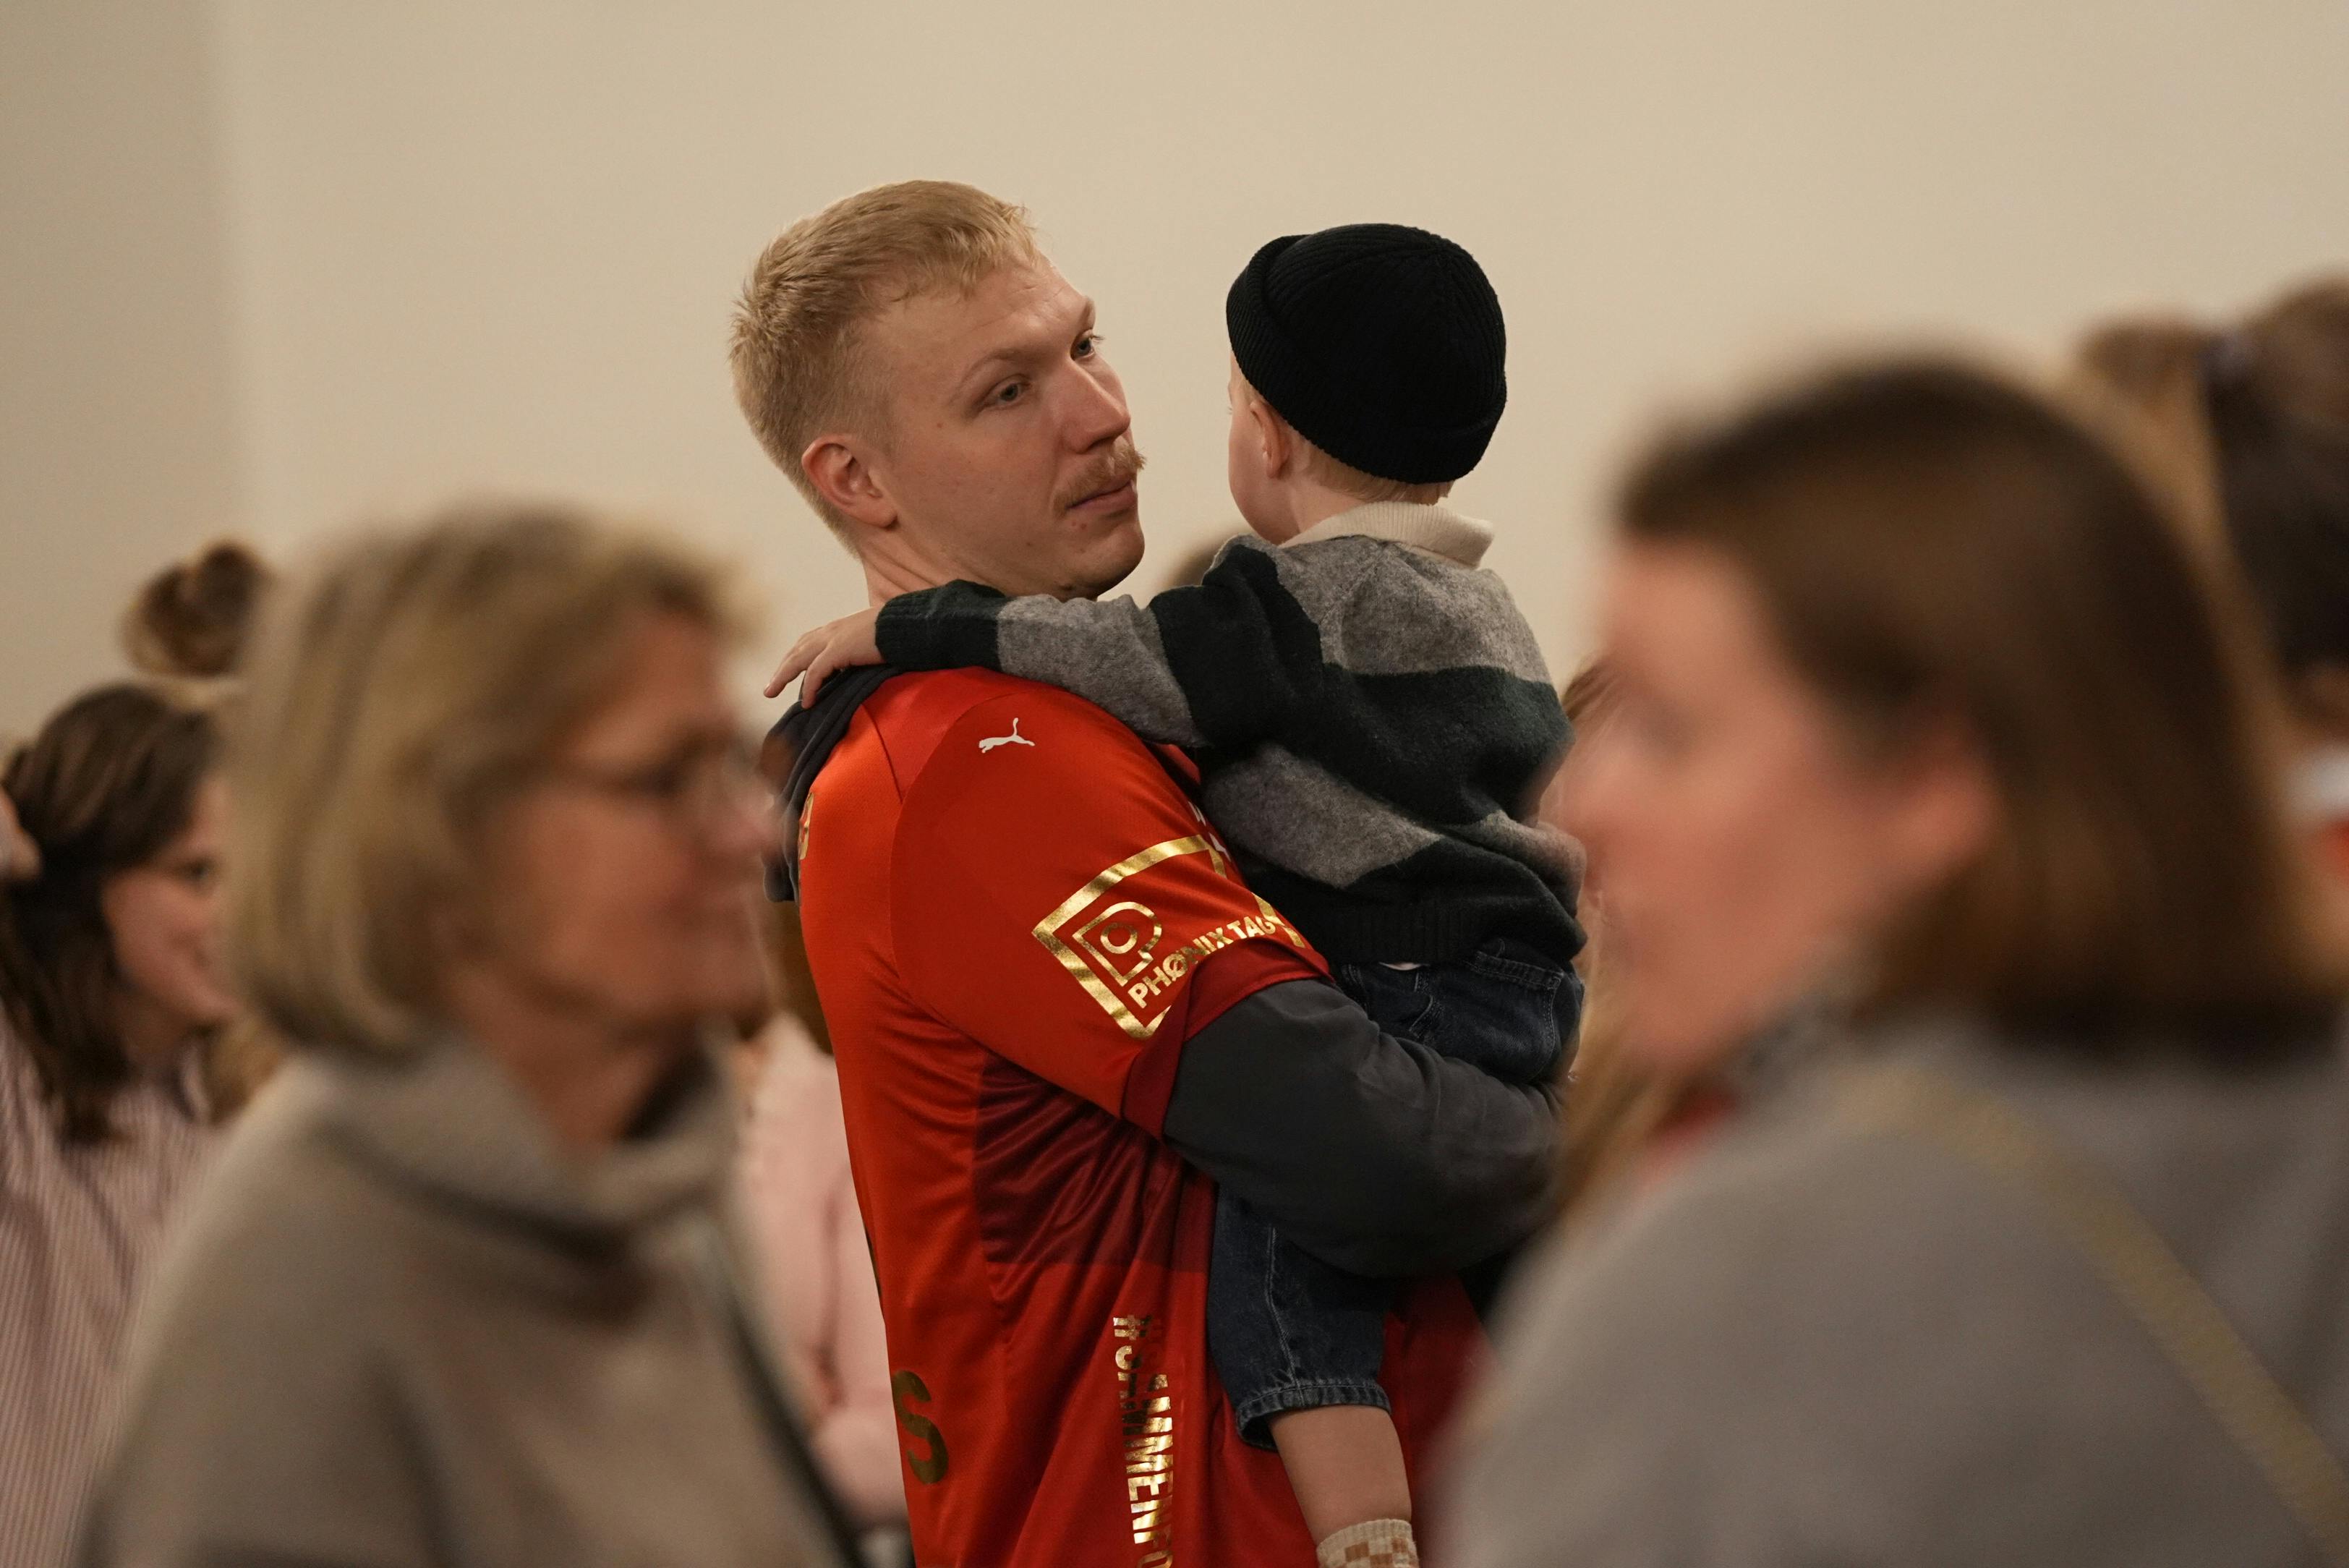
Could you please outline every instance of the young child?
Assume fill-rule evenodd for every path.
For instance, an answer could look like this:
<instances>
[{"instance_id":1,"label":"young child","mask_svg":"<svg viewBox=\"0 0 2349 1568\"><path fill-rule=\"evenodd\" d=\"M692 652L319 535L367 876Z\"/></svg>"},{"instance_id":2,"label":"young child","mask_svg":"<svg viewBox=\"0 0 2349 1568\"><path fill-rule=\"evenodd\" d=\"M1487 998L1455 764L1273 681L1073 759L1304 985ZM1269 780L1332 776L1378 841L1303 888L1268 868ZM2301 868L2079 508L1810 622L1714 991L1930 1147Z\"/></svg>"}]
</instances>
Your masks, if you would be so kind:
<instances>
[{"instance_id":1,"label":"young child","mask_svg":"<svg viewBox=\"0 0 2349 1568\"><path fill-rule=\"evenodd\" d=\"M1436 504L1482 457L1505 403L1503 319L1490 282L1463 247L1415 228L1364 223L1278 239L1260 249L1230 290L1230 488L1253 534L1226 545L1200 585L1136 602L1011 598L967 582L905 596L802 637L769 689L866 662L913 670L978 665L1060 686L1097 703L1146 739L1185 746L1199 763L1204 810L1240 858L1251 886L1287 915L1331 963L1334 978L1388 1031L1518 1083L1553 1077L1579 1016L1575 852L1533 814L1570 735L1534 637L1497 577L1478 568L1492 530ZM1218 1204L1209 1287L1209 1345L1246 1440L1279 1450L1324 1564L1416 1564L1403 1457L1379 1380L1390 1286L1338 1271L1282 1241L1237 1198Z\"/></svg>"}]
</instances>

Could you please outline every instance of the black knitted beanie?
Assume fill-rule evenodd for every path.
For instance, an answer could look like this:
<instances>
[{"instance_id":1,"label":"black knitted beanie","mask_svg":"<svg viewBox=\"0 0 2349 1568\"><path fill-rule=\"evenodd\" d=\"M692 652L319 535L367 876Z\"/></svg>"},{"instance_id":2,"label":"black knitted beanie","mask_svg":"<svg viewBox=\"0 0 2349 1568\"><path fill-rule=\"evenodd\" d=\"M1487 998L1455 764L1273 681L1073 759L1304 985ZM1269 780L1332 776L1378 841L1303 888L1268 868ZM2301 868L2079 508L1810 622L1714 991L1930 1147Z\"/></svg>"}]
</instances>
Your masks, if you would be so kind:
<instances>
[{"instance_id":1,"label":"black knitted beanie","mask_svg":"<svg viewBox=\"0 0 2349 1568\"><path fill-rule=\"evenodd\" d=\"M1426 231L1394 224L1352 224L1273 240L1258 250L1226 295L1227 328L1235 358L1247 380L1300 434L1337 460L1377 477L1412 484L1446 483L1463 477L1482 459L1506 403L1504 323L1497 296L1476 261L1462 246Z\"/></svg>"}]
</instances>

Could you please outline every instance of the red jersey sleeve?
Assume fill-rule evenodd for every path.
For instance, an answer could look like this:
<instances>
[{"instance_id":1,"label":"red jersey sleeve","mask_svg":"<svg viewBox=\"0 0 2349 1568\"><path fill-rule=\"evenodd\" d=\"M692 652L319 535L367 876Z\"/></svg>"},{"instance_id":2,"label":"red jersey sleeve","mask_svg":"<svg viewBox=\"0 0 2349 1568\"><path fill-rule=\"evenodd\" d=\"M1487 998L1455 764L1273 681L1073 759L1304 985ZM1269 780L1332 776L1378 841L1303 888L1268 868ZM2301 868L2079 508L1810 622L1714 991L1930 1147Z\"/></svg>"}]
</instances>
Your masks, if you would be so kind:
<instances>
[{"instance_id":1,"label":"red jersey sleeve","mask_svg":"<svg viewBox=\"0 0 2349 1568\"><path fill-rule=\"evenodd\" d=\"M947 730L905 793L892 862L891 915L897 969L913 999L933 1015L1020 1066L1156 1134L1183 1041L1234 1002L1272 982L1326 975L1321 961L1287 920L1247 888L1226 849L1175 779L1133 732L1082 700L1041 685L978 703Z\"/></svg>"}]
</instances>

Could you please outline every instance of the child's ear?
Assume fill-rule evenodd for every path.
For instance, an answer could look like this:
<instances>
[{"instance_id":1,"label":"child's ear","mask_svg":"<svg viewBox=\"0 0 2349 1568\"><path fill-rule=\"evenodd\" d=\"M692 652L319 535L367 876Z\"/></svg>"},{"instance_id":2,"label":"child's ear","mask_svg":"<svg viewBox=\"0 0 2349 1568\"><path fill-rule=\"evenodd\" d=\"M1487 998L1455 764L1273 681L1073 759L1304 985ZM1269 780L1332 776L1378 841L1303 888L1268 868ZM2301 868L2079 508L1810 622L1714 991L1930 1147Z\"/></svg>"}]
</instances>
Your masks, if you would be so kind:
<instances>
[{"instance_id":1,"label":"child's ear","mask_svg":"<svg viewBox=\"0 0 2349 1568\"><path fill-rule=\"evenodd\" d=\"M1298 439L1289 426L1259 397L1247 400L1247 413L1253 424L1266 477L1278 480L1285 476L1295 459Z\"/></svg>"}]
</instances>

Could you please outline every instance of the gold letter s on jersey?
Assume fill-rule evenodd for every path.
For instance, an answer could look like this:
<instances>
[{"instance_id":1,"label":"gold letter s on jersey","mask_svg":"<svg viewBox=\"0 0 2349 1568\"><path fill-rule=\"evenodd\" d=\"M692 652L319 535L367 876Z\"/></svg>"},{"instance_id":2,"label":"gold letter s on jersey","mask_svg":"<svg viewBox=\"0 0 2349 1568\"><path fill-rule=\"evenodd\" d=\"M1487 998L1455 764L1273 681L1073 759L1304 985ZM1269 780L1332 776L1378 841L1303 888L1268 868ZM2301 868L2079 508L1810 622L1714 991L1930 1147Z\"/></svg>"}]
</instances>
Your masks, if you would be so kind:
<instances>
[{"instance_id":1,"label":"gold letter s on jersey","mask_svg":"<svg viewBox=\"0 0 2349 1568\"><path fill-rule=\"evenodd\" d=\"M906 1450L907 1464L916 1480L926 1485L936 1484L947 1476L948 1464L947 1444L936 1423L908 1408L912 1402L930 1403L932 1397L923 1380L911 1369L895 1372L892 1379L893 1404L897 1421L909 1442ZM926 1451L916 1455L912 1449L911 1441L921 1442Z\"/></svg>"}]
</instances>

